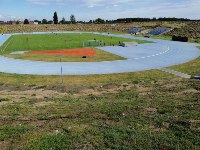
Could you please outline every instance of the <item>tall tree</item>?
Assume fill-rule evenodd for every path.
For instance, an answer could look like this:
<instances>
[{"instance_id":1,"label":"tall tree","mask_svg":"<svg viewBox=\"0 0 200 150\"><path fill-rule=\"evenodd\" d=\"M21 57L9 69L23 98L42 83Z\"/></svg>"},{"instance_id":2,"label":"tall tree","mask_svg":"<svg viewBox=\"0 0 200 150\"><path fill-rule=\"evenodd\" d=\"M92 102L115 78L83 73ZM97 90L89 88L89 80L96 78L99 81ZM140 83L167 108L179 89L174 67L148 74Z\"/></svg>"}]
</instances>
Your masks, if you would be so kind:
<instances>
[{"instance_id":1,"label":"tall tree","mask_svg":"<svg viewBox=\"0 0 200 150\"><path fill-rule=\"evenodd\" d=\"M73 24L77 23L76 22L75 16L72 14L70 17L70 22Z\"/></svg>"},{"instance_id":2,"label":"tall tree","mask_svg":"<svg viewBox=\"0 0 200 150\"><path fill-rule=\"evenodd\" d=\"M53 20L54 24L58 24L58 19L57 12L54 12Z\"/></svg>"},{"instance_id":3,"label":"tall tree","mask_svg":"<svg viewBox=\"0 0 200 150\"><path fill-rule=\"evenodd\" d=\"M29 24L29 23L28 19L25 19L24 22L24 24Z\"/></svg>"}]
</instances>

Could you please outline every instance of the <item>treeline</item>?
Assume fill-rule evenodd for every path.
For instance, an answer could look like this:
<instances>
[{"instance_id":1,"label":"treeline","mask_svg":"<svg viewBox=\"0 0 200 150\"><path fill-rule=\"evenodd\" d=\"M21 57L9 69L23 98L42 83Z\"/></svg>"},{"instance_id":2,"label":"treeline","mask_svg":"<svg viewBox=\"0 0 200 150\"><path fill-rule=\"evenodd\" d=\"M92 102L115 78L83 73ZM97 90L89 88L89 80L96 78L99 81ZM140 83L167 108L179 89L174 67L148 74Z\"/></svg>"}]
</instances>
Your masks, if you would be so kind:
<instances>
[{"instance_id":1,"label":"treeline","mask_svg":"<svg viewBox=\"0 0 200 150\"><path fill-rule=\"evenodd\" d=\"M63 17L61 21L60 22L57 14L57 12L54 12L53 19L54 20L49 20L49 21L46 19L42 19L42 21L36 20L33 21L36 22L39 24L73 24L77 23L75 16L76 15L71 14L70 19L69 21L65 21L67 20Z\"/></svg>"},{"instance_id":2,"label":"treeline","mask_svg":"<svg viewBox=\"0 0 200 150\"><path fill-rule=\"evenodd\" d=\"M200 21L200 20L193 20L185 18L167 18L163 17L165 18L124 18L113 20L105 20L100 18L94 19L96 20L91 20L88 22L80 22L83 23L87 23L91 24L89 23L99 24L103 24L107 23L105 24L121 23L126 23L139 22L143 22L158 21Z\"/></svg>"},{"instance_id":3,"label":"treeline","mask_svg":"<svg viewBox=\"0 0 200 150\"><path fill-rule=\"evenodd\" d=\"M173 18L175 17L171 18L167 18L163 17L165 18L123 18L112 21L115 23L124 23L139 22L143 22L158 21L200 21L200 20L193 20L185 18Z\"/></svg>"},{"instance_id":4,"label":"treeline","mask_svg":"<svg viewBox=\"0 0 200 150\"><path fill-rule=\"evenodd\" d=\"M70 15L69 20L66 20L64 16L60 21L57 12L54 12L52 20L48 20L46 19L30 21L27 19L24 20L23 24L31 24L35 23L40 24L77 24L75 23L84 24L107 24L124 23L141 22L159 21L200 21L200 20L193 20L185 18L174 18L176 17L170 18L171 17L167 18L165 17L163 18L130 18L122 18L114 20L105 20L101 18L96 18L98 19L87 21L77 21L75 17L75 15L71 14L71 17ZM22 24L22 21L11 21L15 24ZM0 24L3 24L1 21ZM11 24L13 24L12 22ZM9 22L8 23L9 25Z\"/></svg>"},{"instance_id":5,"label":"treeline","mask_svg":"<svg viewBox=\"0 0 200 150\"><path fill-rule=\"evenodd\" d=\"M122 23L127 23L138 22L142 22L159 21L200 21L200 20L192 20L185 18L174 18L176 17L170 18L165 18L167 17L161 18L154 18L156 17L152 18L124 18L113 20L105 20L101 18L98 18L94 20L86 21L76 21L75 15L72 14L69 21L66 21L66 20L63 16L62 20L58 21L58 17L57 12L54 12L53 19L53 20L48 21L45 19L44 19L41 21L36 20L33 22L38 22L38 24L54 24L52 23L57 24L74 24L78 23L83 24L105 24Z\"/></svg>"},{"instance_id":6,"label":"treeline","mask_svg":"<svg viewBox=\"0 0 200 150\"><path fill-rule=\"evenodd\" d=\"M105 20L100 18L94 19L96 20L91 20L88 22L81 22L83 23L87 23L102 24L106 24L104 23L108 24L111 23L109 24L118 23L126 23L139 22L143 22L158 21L200 21L200 20L193 20L185 18L167 18L163 17L165 18L122 18L114 20Z\"/></svg>"}]
</instances>

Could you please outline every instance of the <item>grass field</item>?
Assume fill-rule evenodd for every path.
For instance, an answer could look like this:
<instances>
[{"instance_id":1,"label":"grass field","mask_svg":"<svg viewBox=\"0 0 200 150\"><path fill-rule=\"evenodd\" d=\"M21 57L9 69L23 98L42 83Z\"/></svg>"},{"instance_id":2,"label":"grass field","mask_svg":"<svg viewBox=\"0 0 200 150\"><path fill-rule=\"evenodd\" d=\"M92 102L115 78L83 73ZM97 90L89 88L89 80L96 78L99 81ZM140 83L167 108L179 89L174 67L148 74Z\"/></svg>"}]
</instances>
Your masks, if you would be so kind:
<instances>
[{"instance_id":1,"label":"grass field","mask_svg":"<svg viewBox=\"0 0 200 150\"><path fill-rule=\"evenodd\" d=\"M21 98L21 102L16 100L13 103L11 99L1 99L2 102L0 111L2 116L1 118L0 135L1 147L9 149L32 149L36 150L41 149L45 150L54 149L142 149L147 149L151 150L160 149L166 147L170 149L199 149L199 105L197 99L200 98L196 92L198 89L198 84L191 81L186 81L174 80L170 82L146 83L119 85L107 85L110 87L103 87L103 89L87 89L94 92L93 94L86 93L85 95L79 91L61 98L50 98L46 95L44 99L38 99L39 94L33 94L32 98ZM117 88L117 86L121 88L112 92L103 93L112 88ZM37 89L45 92L43 89Z\"/></svg>"},{"instance_id":2,"label":"grass field","mask_svg":"<svg viewBox=\"0 0 200 150\"><path fill-rule=\"evenodd\" d=\"M94 39L103 41L107 47L111 44L118 45L120 40L122 42L135 41L139 43L139 44L146 43L148 42L146 41L135 40L129 39L121 38L105 36L106 35L85 34L87 33L81 34L77 33L77 34L73 33L75 34L58 34L36 35L17 35L13 36L3 45L1 49L3 49L3 55L9 57L20 59L32 60L45 61L60 61L60 56L38 55L27 54L23 55L10 55L11 52L18 51L29 51L50 50L68 49L75 48L82 48L83 46L83 41L88 40L92 40ZM85 62L83 61L89 62L100 61L119 60L123 60L124 58L105 52L102 51L97 49L96 52L97 52L97 56L86 59L84 59L77 57L62 57L62 61L69 62Z\"/></svg>"},{"instance_id":3,"label":"grass field","mask_svg":"<svg viewBox=\"0 0 200 150\"><path fill-rule=\"evenodd\" d=\"M121 74L81 76L64 76L64 84L60 84L61 80L59 76L33 76L9 74L0 74L0 149L25 149L36 150L40 149L44 150L55 149L146 149L152 150L165 148L171 149L199 149L200 145L199 141L200 135L200 124L199 101L200 97L199 80L185 80L163 72L154 70L142 72ZM185 69L192 71L198 64L198 60L192 67L188 64L184 64ZM183 66L175 66L180 68Z\"/></svg>"},{"instance_id":4,"label":"grass field","mask_svg":"<svg viewBox=\"0 0 200 150\"><path fill-rule=\"evenodd\" d=\"M25 149L36 150L40 149L44 150L55 149L146 149L152 150L166 148L171 149L199 149L200 145L199 141L200 135L199 127L200 123L199 104L199 86L200 82L197 80L184 80L163 72L154 70L143 72L122 74L104 75L80 76L65 76L63 85L59 85L60 78L57 76L28 76L22 75L0 74L1 83L0 94L0 149Z\"/></svg>"}]
</instances>

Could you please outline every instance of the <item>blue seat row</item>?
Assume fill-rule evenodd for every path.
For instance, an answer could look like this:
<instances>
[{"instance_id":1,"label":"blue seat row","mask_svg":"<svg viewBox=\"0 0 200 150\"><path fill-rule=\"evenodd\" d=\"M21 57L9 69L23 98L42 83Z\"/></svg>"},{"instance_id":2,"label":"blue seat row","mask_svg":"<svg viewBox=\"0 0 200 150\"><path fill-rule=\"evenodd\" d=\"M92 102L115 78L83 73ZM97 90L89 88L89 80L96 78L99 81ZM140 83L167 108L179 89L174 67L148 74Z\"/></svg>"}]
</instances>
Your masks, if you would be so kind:
<instances>
[{"instance_id":1,"label":"blue seat row","mask_svg":"<svg viewBox=\"0 0 200 150\"><path fill-rule=\"evenodd\" d=\"M163 27L158 27L154 29L147 34L154 35L158 35L171 31L169 30L173 30L171 28Z\"/></svg>"},{"instance_id":2,"label":"blue seat row","mask_svg":"<svg viewBox=\"0 0 200 150\"><path fill-rule=\"evenodd\" d=\"M140 27L136 27L136 28L129 29L128 32L130 34L135 34L143 30L145 28Z\"/></svg>"}]
</instances>

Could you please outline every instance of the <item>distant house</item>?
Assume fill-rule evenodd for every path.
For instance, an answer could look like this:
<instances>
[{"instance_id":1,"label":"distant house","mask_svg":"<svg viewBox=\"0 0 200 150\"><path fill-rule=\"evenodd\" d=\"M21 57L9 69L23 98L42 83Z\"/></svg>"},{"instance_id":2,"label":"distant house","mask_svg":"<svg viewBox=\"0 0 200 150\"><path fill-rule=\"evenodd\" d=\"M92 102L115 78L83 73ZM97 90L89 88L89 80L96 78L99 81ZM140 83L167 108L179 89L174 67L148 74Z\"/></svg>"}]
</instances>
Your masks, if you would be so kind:
<instances>
[{"instance_id":1,"label":"distant house","mask_svg":"<svg viewBox=\"0 0 200 150\"><path fill-rule=\"evenodd\" d=\"M0 25L13 25L20 24L24 24L24 22L22 21L11 21L3 22L5 21L0 21ZM30 21L29 20L29 24L32 25L38 25L38 22Z\"/></svg>"},{"instance_id":2,"label":"distant house","mask_svg":"<svg viewBox=\"0 0 200 150\"><path fill-rule=\"evenodd\" d=\"M5 22L1 21L0 24L1 25L11 25L11 22Z\"/></svg>"},{"instance_id":3,"label":"distant house","mask_svg":"<svg viewBox=\"0 0 200 150\"><path fill-rule=\"evenodd\" d=\"M34 25L34 21L29 21L30 26L31 25Z\"/></svg>"},{"instance_id":4,"label":"distant house","mask_svg":"<svg viewBox=\"0 0 200 150\"><path fill-rule=\"evenodd\" d=\"M40 23L36 22L33 22L34 25L38 25Z\"/></svg>"},{"instance_id":5,"label":"distant house","mask_svg":"<svg viewBox=\"0 0 200 150\"><path fill-rule=\"evenodd\" d=\"M0 25L10 25L23 24L23 22L21 21L11 21L3 22L5 21L0 21Z\"/></svg>"},{"instance_id":6,"label":"distant house","mask_svg":"<svg viewBox=\"0 0 200 150\"><path fill-rule=\"evenodd\" d=\"M21 22L19 21L8 21L7 23L11 25L19 24Z\"/></svg>"}]
</instances>

